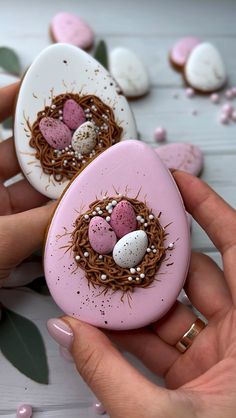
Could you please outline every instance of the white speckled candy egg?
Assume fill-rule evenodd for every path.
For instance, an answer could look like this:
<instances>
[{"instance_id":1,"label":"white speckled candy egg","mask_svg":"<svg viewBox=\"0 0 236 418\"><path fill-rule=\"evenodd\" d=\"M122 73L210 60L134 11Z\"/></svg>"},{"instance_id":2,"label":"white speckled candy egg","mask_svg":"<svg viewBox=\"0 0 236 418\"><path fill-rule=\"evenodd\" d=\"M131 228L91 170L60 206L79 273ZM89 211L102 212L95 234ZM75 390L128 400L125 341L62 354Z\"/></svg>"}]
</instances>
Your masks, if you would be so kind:
<instances>
[{"instance_id":1,"label":"white speckled candy egg","mask_svg":"<svg viewBox=\"0 0 236 418\"><path fill-rule=\"evenodd\" d=\"M83 155L89 154L94 148L96 144L96 134L95 125L91 122L84 122L74 133L72 139L72 146L74 150Z\"/></svg>"},{"instance_id":2,"label":"white speckled candy egg","mask_svg":"<svg viewBox=\"0 0 236 418\"><path fill-rule=\"evenodd\" d=\"M129 268L134 267L141 262L146 252L148 245L148 240L146 232L142 230L138 230L130 233L121 238L116 244L113 250L113 258L117 265L123 268Z\"/></svg>"},{"instance_id":3,"label":"white speckled candy egg","mask_svg":"<svg viewBox=\"0 0 236 418\"><path fill-rule=\"evenodd\" d=\"M219 52L213 44L209 43L201 43L193 49L188 59L185 69L185 76L188 83L190 85L194 88L204 92L212 92L221 88L226 82L226 72L223 60Z\"/></svg>"},{"instance_id":4,"label":"white speckled candy egg","mask_svg":"<svg viewBox=\"0 0 236 418\"><path fill-rule=\"evenodd\" d=\"M114 81L110 74L92 57L77 47L66 44L59 43L50 46L41 52L29 68L22 81L16 107L14 132L16 152L23 173L36 190L49 197L56 199L60 196L72 177L68 178L64 177L55 179L54 175L43 168L41 162L36 156L36 148L29 144L32 137L32 128L37 120L40 111L43 117L53 117L63 122L63 105L59 110L54 99L67 94L67 100L73 94L83 98L92 95L97 97L108 107L113 110L115 121L122 130L119 140L135 138L137 133L134 119L125 96L117 93ZM74 155L68 154L63 157L64 164L62 171L67 169L69 159L75 158L70 164L74 171L72 174L76 174L85 167L77 168L79 162ZM93 121L87 106L91 108L94 104L87 101L83 108L88 121ZM55 159L53 155L50 162L57 167L59 157L55 150ZM104 114L104 124L108 122ZM64 152L71 153L70 149ZM86 155L86 159L91 158ZM97 157L93 154L92 158Z\"/></svg>"}]
</instances>

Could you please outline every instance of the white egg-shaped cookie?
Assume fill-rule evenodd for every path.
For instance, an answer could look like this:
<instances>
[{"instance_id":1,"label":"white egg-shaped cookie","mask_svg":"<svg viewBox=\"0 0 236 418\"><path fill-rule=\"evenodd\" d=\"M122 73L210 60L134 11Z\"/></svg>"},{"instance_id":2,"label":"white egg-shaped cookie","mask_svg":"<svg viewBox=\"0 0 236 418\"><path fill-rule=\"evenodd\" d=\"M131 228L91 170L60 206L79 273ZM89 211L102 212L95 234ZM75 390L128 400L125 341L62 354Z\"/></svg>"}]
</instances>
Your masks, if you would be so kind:
<instances>
[{"instance_id":1,"label":"white egg-shaped cookie","mask_svg":"<svg viewBox=\"0 0 236 418\"><path fill-rule=\"evenodd\" d=\"M111 75L92 57L77 47L66 44L55 44L44 49L35 60L27 72L22 82L18 97L15 114L14 133L17 156L22 170L29 182L40 192L50 198L58 198L73 177L78 174L98 155L114 144L124 139L135 138L137 134L135 122L127 101L125 97L117 91L117 87ZM96 143L92 153L81 154L72 148L72 139L76 125L81 126L81 122L94 124L97 135ZM43 124L44 129L40 129L40 122L43 118L50 123L52 117L58 129L54 129L52 123ZM71 142L65 141L63 135L69 129L71 133ZM75 115L76 103L77 103L80 114ZM53 137L53 145L47 140Z\"/></svg>"},{"instance_id":2,"label":"white egg-shaped cookie","mask_svg":"<svg viewBox=\"0 0 236 418\"><path fill-rule=\"evenodd\" d=\"M197 90L204 92L212 92L217 90L221 88L225 85L227 77L225 66L219 51L213 44L209 43L201 43L193 49L188 59L185 69L185 76L187 83Z\"/></svg>"},{"instance_id":3,"label":"white egg-shaped cookie","mask_svg":"<svg viewBox=\"0 0 236 418\"><path fill-rule=\"evenodd\" d=\"M142 96L148 92L150 87L150 83L148 74L146 69L144 65L138 56L134 52L129 49L122 47L117 47L111 51L109 58L109 68L112 75L119 85L123 93L128 97L138 97Z\"/></svg>"}]
</instances>

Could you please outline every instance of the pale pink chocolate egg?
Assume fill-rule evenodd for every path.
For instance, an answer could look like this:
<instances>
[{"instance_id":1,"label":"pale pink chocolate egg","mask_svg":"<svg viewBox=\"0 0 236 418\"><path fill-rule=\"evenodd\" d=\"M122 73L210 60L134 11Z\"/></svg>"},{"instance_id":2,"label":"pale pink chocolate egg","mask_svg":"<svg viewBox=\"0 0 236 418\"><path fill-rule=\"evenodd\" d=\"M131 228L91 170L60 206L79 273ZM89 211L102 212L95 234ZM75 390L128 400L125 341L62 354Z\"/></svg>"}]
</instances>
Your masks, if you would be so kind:
<instances>
[{"instance_id":1,"label":"pale pink chocolate egg","mask_svg":"<svg viewBox=\"0 0 236 418\"><path fill-rule=\"evenodd\" d=\"M64 104L63 109L63 120L64 122L70 129L75 130L86 121L85 113L83 109L76 101L72 99L68 99Z\"/></svg>"},{"instance_id":2,"label":"pale pink chocolate egg","mask_svg":"<svg viewBox=\"0 0 236 418\"><path fill-rule=\"evenodd\" d=\"M53 17L51 24L51 31L53 39L56 42L68 43L81 48L86 49L92 46L94 39L94 35L92 30L88 24L78 16L72 14L67 12L60 12Z\"/></svg>"},{"instance_id":3,"label":"pale pink chocolate egg","mask_svg":"<svg viewBox=\"0 0 236 418\"><path fill-rule=\"evenodd\" d=\"M31 418L32 416L33 411L32 410L32 406L27 404L23 404L21 405L17 408L17 410L16 417L19 418Z\"/></svg>"},{"instance_id":4,"label":"pale pink chocolate egg","mask_svg":"<svg viewBox=\"0 0 236 418\"><path fill-rule=\"evenodd\" d=\"M91 220L89 224L89 231L88 231L90 246L99 254L104 254L102 255L108 254L112 251L117 241L116 235L112 228L105 219L99 216L94 216Z\"/></svg>"},{"instance_id":5,"label":"pale pink chocolate egg","mask_svg":"<svg viewBox=\"0 0 236 418\"><path fill-rule=\"evenodd\" d=\"M186 37L177 41L177 42L173 47L171 50L170 54L170 58L174 65L181 67L184 66L187 60L189 55L194 48L201 42L199 38L193 37Z\"/></svg>"},{"instance_id":6,"label":"pale pink chocolate egg","mask_svg":"<svg viewBox=\"0 0 236 418\"><path fill-rule=\"evenodd\" d=\"M125 235L135 230L136 230L137 223L136 216L134 210L132 206L128 201L124 200L122 200L115 206L112 212L110 219L110 224L114 231L115 231L117 238L121 238Z\"/></svg>"},{"instance_id":7,"label":"pale pink chocolate egg","mask_svg":"<svg viewBox=\"0 0 236 418\"><path fill-rule=\"evenodd\" d=\"M72 134L69 128L62 121L49 117L45 117L41 119L39 124L39 128L43 136L50 146L56 149L60 150L64 148L69 146L71 144Z\"/></svg>"},{"instance_id":8,"label":"pale pink chocolate egg","mask_svg":"<svg viewBox=\"0 0 236 418\"><path fill-rule=\"evenodd\" d=\"M167 137L167 133L165 129L162 127L157 127L154 132L154 138L156 141L157 142L162 142L166 141Z\"/></svg>"}]
</instances>

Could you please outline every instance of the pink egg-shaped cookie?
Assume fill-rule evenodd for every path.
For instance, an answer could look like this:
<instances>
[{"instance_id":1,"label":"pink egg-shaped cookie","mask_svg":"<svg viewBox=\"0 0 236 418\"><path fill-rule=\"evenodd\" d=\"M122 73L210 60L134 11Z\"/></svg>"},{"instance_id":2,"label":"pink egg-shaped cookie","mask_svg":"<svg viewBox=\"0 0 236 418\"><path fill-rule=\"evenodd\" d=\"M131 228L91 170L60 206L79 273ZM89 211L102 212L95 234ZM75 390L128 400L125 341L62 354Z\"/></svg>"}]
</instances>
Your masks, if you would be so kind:
<instances>
[{"instance_id":1,"label":"pink egg-shaped cookie","mask_svg":"<svg viewBox=\"0 0 236 418\"><path fill-rule=\"evenodd\" d=\"M61 150L70 145L72 138L72 134L69 128L62 121L49 117L45 117L40 120L39 127L41 132L43 136L50 146L56 149Z\"/></svg>"},{"instance_id":2,"label":"pink egg-shaped cookie","mask_svg":"<svg viewBox=\"0 0 236 418\"><path fill-rule=\"evenodd\" d=\"M135 230L136 228L137 222L135 213L133 208L131 204L127 201L123 200L116 205L112 211L111 215L110 224L115 232L118 238L122 238L125 235Z\"/></svg>"},{"instance_id":3,"label":"pink egg-shaped cookie","mask_svg":"<svg viewBox=\"0 0 236 418\"><path fill-rule=\"evenodd\" d=\"M63 110L63 120L64 122L70 129L75 130L82 124L86 121L85 113L82 107L77 104L74 99L69 99L64 103Z\"/></svg>"},{"instance_id":4,"label":"pink egg-shaped cookie","mask_svg":"<svg viewBox=\"0 0 236 418\"><path fill-rule=\"evenodd\" d=\"M44 264L46 280L53 298L59 306L66 314L99 327L117 330L133 329L143 327L159 319L169 310L176 300L184 283L188 269L190 253L190 233L185 210L179 191L169 171L152 148L140 141L126 140L103 152L74 179L59 202L48 230L44 254ZM103 255L93 250L90 241L91 227L90 222L95 223L92 239L103 230L96 222L96 213L108 223L114 208L124 200L129 202L139 220L135 230L117 241L116 250L111 253ZM133 263L125 262L129 258ZM102 239L102 246L107 241Z\"/></svg>"},{"instance_id":5,"label":"pink egg-shaped cookie","mask_svg":"<svg viewBox=\"0 0 236 418\"><path fill-rule=\"evenodd\" d=\"M178 68L182 69L185 65L190 54L193 49L201 42L199 38L195 37L185 37L180 39L176 42L176 43L172 48L170 52L170 60L173 65Z\"/></svg>"},{"instance_id":6,"label":"pink egg-shaped cookie","mask_svg":"<svg viewBox=\"0 0 236 418\"><path fill-rule=\"evenodd\" d=\"M201 150L196 145L185 143L172 143L155 148L156 153L157 153L164 163L169 169L176 169L184 171L196 176L199 175L203 167L203 154Z\"/></svg>"},{"instance_id":7,"label":"pink egg-shaped cookie","mask_svg":"<svg viewBox=\"0 0 236 418\"><path fill-rule=\"evenodd\" d=\"M87 49L93 45L94 39L94 34L92 30L88 24L80 17L67 12L60 12L53 17L51 24L51 33L52 37L55 42L66 43L79 47L83 49Z\"/></svg>"},{"instance_id":8,"label":"pink egg-shaped cookie","mask_svg":"<svg viewBox=\"0 0 236 418\"><path fill-rule=\"evenodd\" d=\"M88 235L90 244L94 251L100 254L109 254L113 249L117 241L116 235L112 228L106 220L100 216L94 216L91 220L89 224Z\"/></svg>"}]
</instances>

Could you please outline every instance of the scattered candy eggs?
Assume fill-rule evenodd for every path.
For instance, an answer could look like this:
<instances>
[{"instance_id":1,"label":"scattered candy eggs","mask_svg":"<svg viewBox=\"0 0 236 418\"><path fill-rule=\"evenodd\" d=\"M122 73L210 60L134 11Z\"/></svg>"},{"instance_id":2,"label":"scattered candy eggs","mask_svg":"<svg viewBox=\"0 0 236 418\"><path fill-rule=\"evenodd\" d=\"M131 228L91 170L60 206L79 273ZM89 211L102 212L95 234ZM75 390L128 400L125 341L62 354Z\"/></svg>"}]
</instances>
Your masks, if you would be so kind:
<instances>
[{"instance_id":1,"label":"scattered candy eggs","mask_svg":"<svg viewBox=\"0 0 236 418\"><path fill-rule=\"evenodd\" d=\"M52 37L55 42L67 43L83 49L87 49L93 45L94 39L94 35L92 30L88 24L80 17L67 12L60 12L53 17L50 28Z\"/></svg>"},{"instance_id":2,"label":"scattered candy eggs","mask_svg":"<svg viewBox=\"0 0 236 418\"><path fill-rule=\"evenodd\" d=\"M180 170L185 171L193 175L199 175L203 167L203 155L201 150L196 145L185 143L170 143L172 144L163 145L159 147L155 148L155 150L166 166L170 169L176 169Z\"/></svg>"},{"instance_id":3,"label":"scattered candy eggs","mask_svg":"<svg viewBox=\"0 0 236 418\"><path fill-rule=\"evenodd\" d=\"M159 319L169 310L176 300L184 282L187 273L191 248L188 224L184 206L173 178L154 150L142 141L127 140L114 145L102 153L75 178L59 201L55 212L48 229L44 252L44 262L45 276L52 296L61 309L68 315L102 328L117 330L123 330L143 327ZM71 234L74 230L74 224L79 215L87 212L92 202L104 199L104 195L118 201L120 195L132 199L137 198L141 203L145 201L153 216L158 217L161 210L160 222L163 227L169 225L166 230L168 234L165 243L167 248L170 243L174 243L173 248L167 250L166 258L162 261L151 286L143 287L138 282L130 298L121 291L106 287L110 272L108 263L101 276L102 283L90 287L84 270L76 260L73 251L67 250L71 248ZM141 229L141 223L137 223L136 231L130 233L139 236L143 251L147 244L145 236ZM138 266L131 267L130 274L135 280L148 272ZM97 256L96 260L106 263L111 255ZM154 252L141 253L144 258L155 257ZM127 240L129 234L121 238L118 242ZM106 218L106 212L100 216ZM96 266L91 265L91 269ZM152 243L157 246L156 242Z\"/></svg>"},{"instance_id":4,"label":"scattered candy eggs","mask_svg":"<svg viewBox=\"0 0 236 418\"><path fill-rule=\"evenodd\" d=\"M83 155L88 154L93 150L96 144L96 132L95 127L93 123L88 121L79 126L79 127L74 133L72 139L72 146L74 150Z\"/></svg>"},{"instance_id":5,"label":"scattered candy eggs","mask_svg":"<svg viewBox=\"0 0 236 418\"><path fill-rule=\"evenodd\" d=\"M132 206L128 201L123 200L118 203L113 210L110 219L110 224L115 232L117 237L121 238L125 235L135 230L137 225L136 215Z\"/></svg>"},{"instance_id":6,"label":"scattered candy eggs","mask_svg":"<svg viewBox=\"0 0 236 418\"><path fill-rule=\"evenodd\" d=\"M64 177L61 181L56 181L48 174L43 171L40 161L36 157L36 150L30 146L30 141L32 134L31 129L38 117L38 113L41 112L48 106L48 112L46 116L50 116L51 110L60 124L57 126L62 126L63 113L51 107L53 98L70 93L82 95L96 95L102 102L113 110L115 120L123 130L121 134L120 140L134 138L137 134L136 127L132 112L125 97L121 94L117 93L114 81L110 74L92 57L82 50L72 45L58 43L48 47L41 52L29 68L22 81L17 101L15 113L14 134L16 153L22 170L27 179L36 190L50 198L57 199L62 193L70 180Z\"/></svg>"},{"instance_id":7,"label":"scattered candy eggs","mask_svg":"<svg viewBox=\"0 0 236 418\"><path fill-rule=\"evenodd\" d=\"M220 99L219 94L215 93L212 93L210 97L211 102L215 104L219 103Z\"/></svg>"},{"instance_id":8,"label":"scattered candy eggs","mask_svg":"<svg viewBox=\"0 0 236 418\"><path fill-rule=\"evenodd\" d=\"M126 48L122 47L117 47L111 51L109 58L109 68L112 75L117 82L125 96L130 97L138 97L142 96L148 92L150 86L149 77L146 69L141 61L137 55L132 51Z\"/></svg>"},{"instance_id":9,"label":"scattered candy eggs","mask_svg":"<svg viewBox=\"0 0 236 418\"><path fill-rule=\"evenodd\" d=\"M186 63L190 53L201 41L196 37L184 37L176 42L176 43L172 48L170 54L170 60L173 64L176 67L182 69Z\"/></svg>"},{"instance_id":10,"label":"scattered candy eggs","mask_svg":"<svg viewBox=\"0 0 236 418\"><path fill-rule=\"evenodd\" d=\"M90 220L89 227L89 241L92 248L99 254L109 254L113 249L116 243L117 239L116 234L106 220L99 216L95 216Z\"/></svg>"},{"instance_id":11,"label":"scattered candy eggs","mask_svg":"<svg viewBox=\"0 0 236 418\"><path fill-rule=\"evenodd\" d=\"M81 106L80 106L72 99L68 99L65 103L63 109L63 120L64 122L70 129L75 130L86 121L85 113Z\"/></svg>"},{"instance_id":12,"label":"scattered candy eggs","mask_svg":"<svg viewBox=\"0 0 236 418\"><path fill-rule=\"evenodd\" d=\"M194 96L195 92L193 91L195 90L190 87L188 87L188 89L187 87L185 91L186 97L190 98Z\"/></svg>"},{"instance_id":13,"label":"scattered candy eggs","mask_svg":"<svg viewBox=\"0 0 236 418\"><path fill-rule=\"evenodd\" d=\"M185 68L185 77L188 84L192 87L200 91L205 92L213 92L223 87L226 82L226 72L225 67L223 61L219 52L213 44L209 43L201 43L193 49L187 61Z\"/></svg>"},{"instance_id":14,"label":"scattered candy eggs","mask_svg":"<svg viewBox=\"0 0 236 418\"><path fill-rule=\"evenodd\" d=\"M230 103L226 103L222 106L221 110L223 114L224 113L225 115L230 117L234 109L233 105Z\"/></svg>"},{"instance_id":15,"label":"scattered candy eggs","mask_svg":"<svg viewBox=\"0 0 236 418\"><path fill-rule=\"evenodd\" d=\"M148 240L146 232L142 230L136 230L126 235L117 242L113 250L113 258L117 265L124 268L131 268L136 266L140 263L144 256L146 252L148 245Z\"/></svg>"},{"instance_id":16,"label":"scattered candy eggs","mask_svg":"<svg viewBox=\"0 0 236 418\"><path fill-rule=\"evenodd\" d=\"M99 400L96 400L93 405L94 409L96 414L101 415L105 414L106 412L106 410L103 405Z\"/></svg>"},{"instance_id":17,"label":"scattered candy eggs","mask_svg":"<svg viewBox=\"0 0 236 418\"><path fill-rule=\"evenodd\" d=\"M50 146L51 146L55 149L59 149L60 150L70 145L72 136L70 129L62 122L53 118L49 117L43 117L41 120L39 125L41 133Z\"/></svg>"},{"instance_id":18,"label":"scattered candy eggs","mask_svg":"<svg viewBox=\"0 0 236 418\"><path fill-rule=\"evenodd\" d=\"M17 409L16 418L31 418L32 416L33 411L32 410L32 406L27 404L24 404L20 405Z\"/></svg>"},{"instance_id":19,"label":"scattered candy eggs","mask_svg":"<svg viewBox=\"0 0 236 418\"><path fill-rule=\"evenodd\" d=\"M163 142L165 141L167 137L167 133L165 129L162 127L157 127L154 132L154 138L156 141L157 142Z\"/></svg>"}]
</instances>

